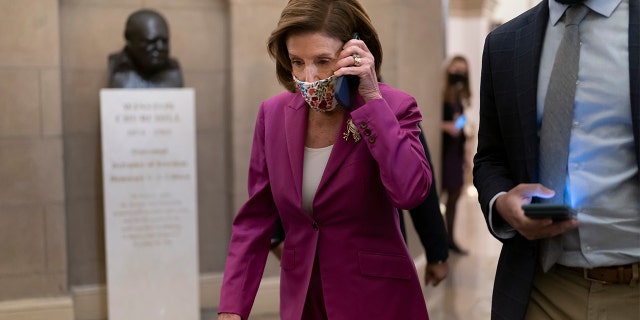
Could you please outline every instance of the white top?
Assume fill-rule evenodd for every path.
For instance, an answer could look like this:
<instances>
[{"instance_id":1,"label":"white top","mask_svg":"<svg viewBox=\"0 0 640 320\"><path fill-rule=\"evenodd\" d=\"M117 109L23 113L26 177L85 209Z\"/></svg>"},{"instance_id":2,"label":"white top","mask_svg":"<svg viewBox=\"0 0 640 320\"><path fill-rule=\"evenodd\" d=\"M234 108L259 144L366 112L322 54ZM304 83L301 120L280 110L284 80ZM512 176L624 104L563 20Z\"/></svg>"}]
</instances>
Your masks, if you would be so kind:
<instances>
[{"instance_id":1,"label":"white top","mask_svg":"<svg viewBox=\"0 0 640 320\"><path fill-rule=\"evenodd\" d=\"M305 147L304 154L303 174L302 185L302 209L311 214L313 211L313 201L320 182L333 147L333 145L322 148L311 148Z\"/></svg>"}]
</instances>

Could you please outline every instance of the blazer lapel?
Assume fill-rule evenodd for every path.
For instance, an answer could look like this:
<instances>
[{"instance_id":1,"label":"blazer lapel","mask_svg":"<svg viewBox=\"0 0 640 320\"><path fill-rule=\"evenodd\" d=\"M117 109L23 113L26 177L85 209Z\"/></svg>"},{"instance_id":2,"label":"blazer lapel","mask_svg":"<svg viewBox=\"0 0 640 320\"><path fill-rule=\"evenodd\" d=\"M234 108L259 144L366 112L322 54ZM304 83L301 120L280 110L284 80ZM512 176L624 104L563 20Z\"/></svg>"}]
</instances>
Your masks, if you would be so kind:
<instances>
[{"instance_id":1,"label":"blazer lapel","mask_svg":"<svg viewBox=\"0 0 640 320\"><path fill-rule=\"evenodd\" d=\"M522 135L525 139L524 143L527 175L534 181L538 181L538 146L537 101L537 93L538 73L543 41L549 14L547 1L543 1L538 7L538 12L532 18L526 26L516 31L515 54L516 59L514 68L515 70L515 86L516 98L522 131Z\"/></svg>"},{"instance_id":2,"label":"blazer lapel","mask_svg":"<svg viewBox=\"0 0 640 320\"><path fill-rule=\"evenodd\" d=\"M285 130L287 147L290 167L292 171L293 181L296 191L298 203L302 204L302 187L304 152L304 145L306 133L308 110L306 103L299 94L289 104L285 110ZM326 167L318 187L318 193L324 184L337 172L346 158L350 154L357 144L363 141L355 142L352 135L346 140L342 137L347 128L347 120L351 118L349 112L345 112L343 118L340 131L339 131ZM361 105L365 102L358 98L356 104Z\"/></svg>"},{"instance_id":3,"label":"blazer lapel","mask_svg":"<svg viewBox=\"0 0 640 320\"><path fill-rule=\"evenodd\" d=\"M342 164L358 143L363 143L362 140L356 142L351 134L347 139L343 139L343 133L347 131L347 120L351 118L349 112L345 112L343 118L338 135L325 169L318 188L318 192L320 191L323 185L333 177L340 168Z\"/></svg>"},{"instance_id":4,"label":"blazer lapel","mask_svg":"<svg viewBox=\"0 0 640 320\"><path fill-rule=\"evenodd\" d=\"M342 165L345 160L352 152L356 146L365 143L360 136L360 141L355 141L353 135L348 134L346 140L343 134L348 133L347 123L350 118L351 120L350 112L346 111L343 116L342 123L340 127L341 129L338 133L336 140L326 167L317 190L318 194L324 185L335 175ZM366 103L360 95L351 95L354 102L354 110Z\"/></svg>"},{"instance_id":5,"label":"blazer lapel","mask_svg":"<svg viewBox=\"0 0 640 320\"><path fill-rule=\"evenodd\" d=\"M301 95L296 95L296 98L292 99L285 110L285 129L286 141L290 165L294 182L298 203L302 204L302 181L304 154L305 128L306 129L308 109L304 100Z\"/></svg>"},{"instance_id":6,"label":"blazer lapel","mask_svg":"<svg viewBox=\"0 0 640 320\"><path fill-rule=\"evenodd\" d=\"M636 1L629 1L629 55L629 64L631 112L632 116L634 140L635 140L635 150L638 166L640 169L640 4Z\"/></svg>"}]
</instances>

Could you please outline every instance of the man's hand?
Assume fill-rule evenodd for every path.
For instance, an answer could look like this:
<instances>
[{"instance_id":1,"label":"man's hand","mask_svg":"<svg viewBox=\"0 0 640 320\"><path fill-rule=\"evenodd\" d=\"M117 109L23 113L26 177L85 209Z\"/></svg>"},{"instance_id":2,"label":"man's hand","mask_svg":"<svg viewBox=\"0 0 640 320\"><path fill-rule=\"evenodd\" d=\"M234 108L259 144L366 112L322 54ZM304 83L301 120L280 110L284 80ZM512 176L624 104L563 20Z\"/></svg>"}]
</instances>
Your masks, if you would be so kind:
<instances>
[{"instance_id":1,"label":"man's hand","mask_svg":"<svg viewBox=\"0 0 640 320\"><path fill-rule=\"evenodd\" d=\"M218 316L218 320L241 320L241 318L239 315L230 313L220 313Z\"/></svg>"},{"instance_id":2,"label":"man's hand","mask_svg":"<svg viewBox=\"0 0 640 320\"><path fill-rule=\"evenodd\" d=\"M281 243L271 249L271 252L276 256L278 260L281 260L282 252L284 244L284 242L281 242Z\"/></svg>"},{"instance_id":3,"label":"man's hand","mask_svg":"<svg viewBox=\"0 0 640 320\"><path fill-rule=\"evenodd\" d=\"M448 276L449 269L448 264L446 261L439 263L427 263L425 270L424 280L427 287L431 283L435 287L443 280Z\"/></svg>"},{"instance_id":4,"label":"man's hand","mask_svg":"<svg viewBox=\"0 0 640 320\"><path fill-rule=\"evenodd\" d=\"M528 240L547 238L552 237L578 227L578 219L569 219L555 222L551 219L531 219L525 216L522 209L522 205L531 203L532 197L548 198L554 196L554 191L545 187L540 184L520 184L504 194L498 197L495 202L495 211L512 227Z\"/></svg>"}]
</instances>

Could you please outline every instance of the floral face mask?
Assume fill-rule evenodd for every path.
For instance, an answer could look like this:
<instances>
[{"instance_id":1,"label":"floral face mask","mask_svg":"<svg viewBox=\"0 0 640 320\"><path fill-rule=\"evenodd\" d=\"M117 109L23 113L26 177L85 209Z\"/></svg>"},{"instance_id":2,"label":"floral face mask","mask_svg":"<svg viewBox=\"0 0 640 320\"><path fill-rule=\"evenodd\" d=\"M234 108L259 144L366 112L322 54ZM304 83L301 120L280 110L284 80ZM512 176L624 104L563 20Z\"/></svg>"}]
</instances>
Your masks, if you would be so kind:
<instances>
[{"instance_id":1,"label":"floral face mask","mask_svg":"<svg viewBox=\"0 0 640 320\"><path fill-rule=\"evenodd\" d=\"M326 112L334 110L338 104L334 98L334 91L336 76L333 75L327 78L313 82L304 82L299 80L294 76L293 76L296 86L300 91L305 100L311 109L318 112Z\"/></svg>"}]
</instances>

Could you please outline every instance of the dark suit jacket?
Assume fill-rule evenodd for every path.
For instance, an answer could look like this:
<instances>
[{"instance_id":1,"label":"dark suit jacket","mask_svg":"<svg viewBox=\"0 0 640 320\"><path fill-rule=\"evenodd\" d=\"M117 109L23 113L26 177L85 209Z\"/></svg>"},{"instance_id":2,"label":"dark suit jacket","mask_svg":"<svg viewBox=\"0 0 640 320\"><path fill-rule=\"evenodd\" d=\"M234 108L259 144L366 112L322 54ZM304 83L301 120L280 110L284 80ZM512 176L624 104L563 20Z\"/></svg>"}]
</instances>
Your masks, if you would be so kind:
<instances>
[{"instance_id":1,"label":"dark suit jacket","mask_svg":"<svg viewBox=\"0 0 640 320\"><path fill-rule=\"evenodd\" d=\"M435 175L432 175L432 187L426 199L418 206L409 210L410 215L415 229L425 251L428 262L433 263L447 260L448 256L448 250L447 231L445 227L440 208L439 198L437 193ZM432 162L426 140L421 129L421 133L419 137L424 149L429 165L433 168ZM403 215L400 214L402 230L404 235L404 226Z\"/></svg>"},{"instance_id":2,"label":"dark suit jacket","mask_svg":"<svg viewBox=\"0 0 640 320\"><path fill-rule=\"evenodd\" d=\"M486 38L483 56L481 82L479 142L474 162L474 181L479 193L479 199L484 216L488 217L490 199L500 192L509 190L519 183L538 183L538 143L536 113L536 101L538 74L542 46L549 14L548 0L544 0L540 4L490 33ZM518 234L514 238L502 240L503 246L498 265L494 286L492 308L492 319L523 319L527 309L537 258L537 242L527 240ZM640 52L639 48L640 36L640 4L633 0L629 2L630 15L629 36L629 54L631 101L636 156L640 164ZM493 221L494 226L504 223L496 212Z\"/></svg>"}]
</instances>

